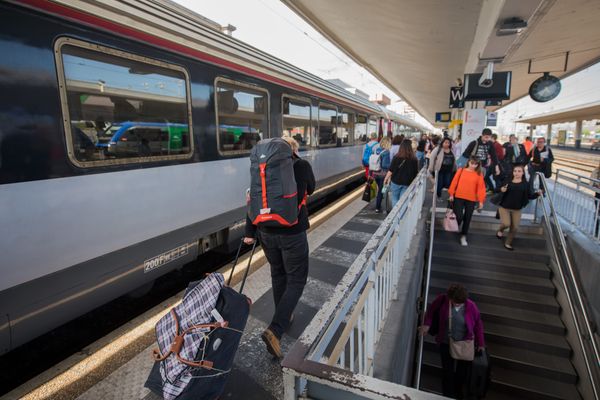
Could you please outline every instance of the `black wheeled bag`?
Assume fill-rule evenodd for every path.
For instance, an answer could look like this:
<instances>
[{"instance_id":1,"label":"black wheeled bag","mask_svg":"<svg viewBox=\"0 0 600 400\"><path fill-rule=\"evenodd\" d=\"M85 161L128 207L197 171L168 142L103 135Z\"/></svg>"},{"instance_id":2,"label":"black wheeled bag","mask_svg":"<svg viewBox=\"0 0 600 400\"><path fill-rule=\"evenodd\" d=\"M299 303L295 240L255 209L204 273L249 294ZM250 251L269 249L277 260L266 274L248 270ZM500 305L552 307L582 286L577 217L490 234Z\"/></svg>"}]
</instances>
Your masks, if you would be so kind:
<instances>
[{"instance_id":1,"label":"black wheeled bag","mask_svg":"<svg viewBox=\"0 0 600 400\"><path fill-rule=\"evenodd\" d=\"M476 352L474 359L471 364L470 371L467 382L467 386L469 398L477 398L477 399L485 397L491 381L491 373L489 355L486 349L482 349L484 350Z\"/></svg>"},{"instance_id":2,"label":"black wheeled bag","mask_svg":"<svg viewBox=\"0 0 600 400\"><path fill-rule=\"evenodd\" d=\"M223 285L218 294L210 322L203 321L188 323L177 314L186 315L195 311L175 307L157 323L157 340L159 347L153 354L155 362L146 381L145 386L158 395L167 400L216 400L222 393L231 371L236 353L250 312L250 299L228 286ZM166 342L164 338L159 338L159 325L166 318L174 327L175 335ZM184 300L206 280L211 278L209 274L205 280L192 282L188 286L184 295ZM243 287L255 248L254 244L244 276ZM237 262L242 244L241 242L231 274ZM209 299L203 293L202 299ZM196 301L195 305L200 307Z\"/></svg>"}]
</instances>

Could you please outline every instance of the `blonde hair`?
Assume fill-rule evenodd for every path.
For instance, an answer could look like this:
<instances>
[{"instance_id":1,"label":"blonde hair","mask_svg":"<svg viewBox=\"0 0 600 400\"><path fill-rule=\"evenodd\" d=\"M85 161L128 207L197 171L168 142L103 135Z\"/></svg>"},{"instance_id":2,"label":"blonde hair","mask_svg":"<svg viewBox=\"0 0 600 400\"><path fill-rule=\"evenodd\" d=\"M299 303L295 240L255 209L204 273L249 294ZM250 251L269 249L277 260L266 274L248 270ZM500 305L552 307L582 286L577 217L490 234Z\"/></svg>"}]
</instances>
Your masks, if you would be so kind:
<instances>
[{"instance_id":1,"label":"blonde hair","mask_svg":"<svg viewBox=\"0 0 600 400\"><path fill-rule=\"evenodd\" d=\"M379 144L381 145L379 146L385 150L389 150L391 147L391 142L390 138L386 136L382 138Z\"/></svg>"},{"instance_id":2,"label":"blonde hair","mask_svg":"<svg viewBox=\"0 0 600 400\"><path fill-rule=\"evenodd\" d=\"M291 146L292 150L293 153L297 153L299 150L299 145L297 141L293 138L289 136L282 136L283 141L284 140Z\"/></svg>"}]
</instances>

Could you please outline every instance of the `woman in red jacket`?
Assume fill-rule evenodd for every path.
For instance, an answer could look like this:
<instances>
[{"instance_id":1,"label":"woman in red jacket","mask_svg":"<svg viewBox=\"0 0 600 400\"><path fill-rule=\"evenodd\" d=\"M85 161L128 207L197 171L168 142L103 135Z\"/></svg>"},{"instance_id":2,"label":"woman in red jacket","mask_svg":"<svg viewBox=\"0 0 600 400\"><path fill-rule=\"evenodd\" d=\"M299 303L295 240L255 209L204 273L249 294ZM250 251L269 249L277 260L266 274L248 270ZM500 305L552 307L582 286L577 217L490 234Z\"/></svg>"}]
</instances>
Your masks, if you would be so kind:
<instances>
[{"instance_id":1,"label":"woman in red jacket","mask_svg":"<svg viewBox=\"0 0 600 400\"><path fill-rule=\"evenodd\" d=\"M439 294L426 311L423 325L419 327L420 334L424 335L428 333L435 319L438 329L434 339L439 346L443 372L442 388L444 396L458 398L463 398L463 385L465 384L471 361L456 360L451 357L449 342L450 338L457 341L473 340L474 350L483 351L485 344L484 340L483 325L478 308L474 302L469 299L467 291L461 284L451 284L446 293ZM448 328L451 317L450 332Z\"/></svg>"},{"instance_id":2,"label":"woman in red jacket","mask_svg":"<svg viewBox=\"0 0 600 400\"><path fill-rule=\"evenodd\" d=\"M485 184L480 162L476 157L471 157L468 162L466 168L459 169L454 176L448 191L449 195L449 201L453 203L452 207L457 219L458 224L462 224L460 241L462 246L467 246L468 244L466 239L472 215L476 206L478 210L482 209L485 200L486 192Z\"/></svg>"}]
</instances>

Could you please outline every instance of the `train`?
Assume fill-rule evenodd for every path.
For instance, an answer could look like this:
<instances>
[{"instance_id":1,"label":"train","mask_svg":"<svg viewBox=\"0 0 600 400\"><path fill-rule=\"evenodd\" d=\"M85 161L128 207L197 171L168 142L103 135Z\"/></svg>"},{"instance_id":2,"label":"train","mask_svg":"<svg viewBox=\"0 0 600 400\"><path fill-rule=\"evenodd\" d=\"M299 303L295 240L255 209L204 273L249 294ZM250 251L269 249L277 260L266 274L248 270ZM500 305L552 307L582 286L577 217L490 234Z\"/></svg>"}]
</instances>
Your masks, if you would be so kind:
<instances>
[{"instance_id":1,"label":"train","mask_svg":"<svg viewBox=\"0 0 600 400\"><path fill-rule=\"evenodd\" d=\"M204 18L168 0L78 1L21 0L0 2L0 72L0 350L1 355L117 297L155 281L160 276L196 259L202 253L231 243L245 216L245 190L249 183L249 151L258 140L285 134L295 137L301 146L301 156L311 161L319 187L311 202L361 177L361 155L368 132L401 129L418 131L419 127L364 99L218 31Z\"/></svg>"}]
</instances>

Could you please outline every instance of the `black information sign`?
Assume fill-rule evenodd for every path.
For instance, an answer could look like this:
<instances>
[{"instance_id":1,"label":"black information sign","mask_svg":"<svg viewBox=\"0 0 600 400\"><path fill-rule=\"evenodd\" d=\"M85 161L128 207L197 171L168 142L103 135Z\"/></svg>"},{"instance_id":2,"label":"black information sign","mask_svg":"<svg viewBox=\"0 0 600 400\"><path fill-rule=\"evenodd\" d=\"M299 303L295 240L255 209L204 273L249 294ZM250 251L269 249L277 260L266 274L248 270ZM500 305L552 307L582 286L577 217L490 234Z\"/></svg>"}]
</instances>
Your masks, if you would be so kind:
<instances>
[{"instance_id":1,"label":"black information sign","mask_svg":"<svg viewBox=\"0 0 600 400\"><path fill-rule=\"evenodd\" d=\"M450 108L452 109L457 108L464 108L464 99L463 88L460 86L450 87L449 109Z\"/></svg>"}]
</instances>

